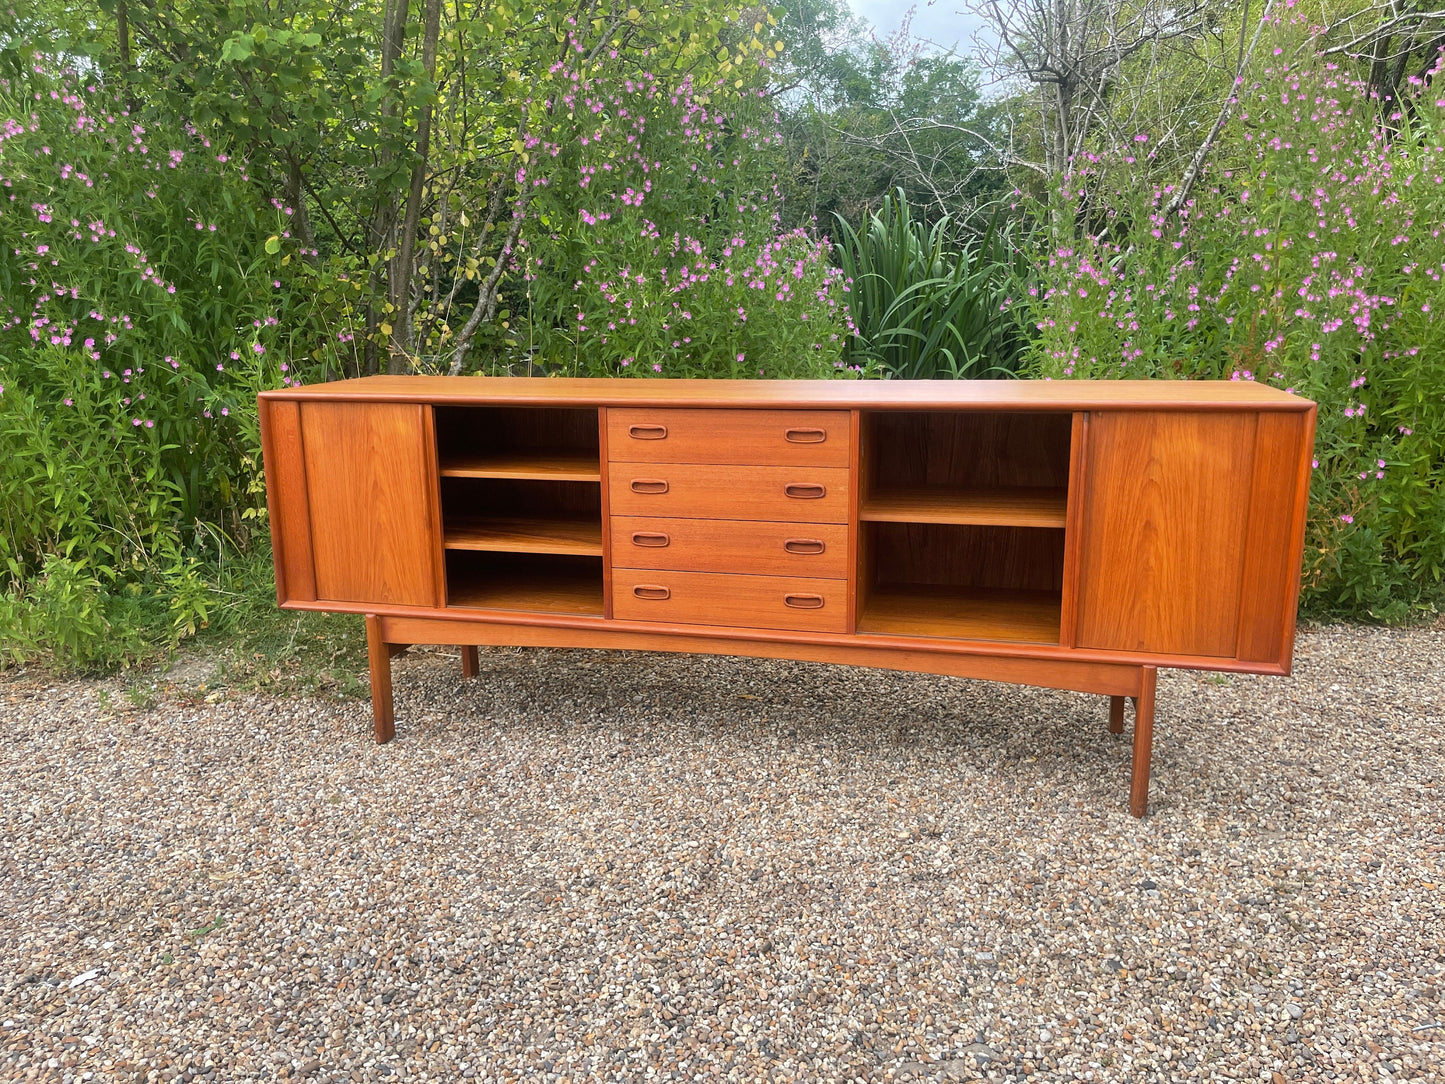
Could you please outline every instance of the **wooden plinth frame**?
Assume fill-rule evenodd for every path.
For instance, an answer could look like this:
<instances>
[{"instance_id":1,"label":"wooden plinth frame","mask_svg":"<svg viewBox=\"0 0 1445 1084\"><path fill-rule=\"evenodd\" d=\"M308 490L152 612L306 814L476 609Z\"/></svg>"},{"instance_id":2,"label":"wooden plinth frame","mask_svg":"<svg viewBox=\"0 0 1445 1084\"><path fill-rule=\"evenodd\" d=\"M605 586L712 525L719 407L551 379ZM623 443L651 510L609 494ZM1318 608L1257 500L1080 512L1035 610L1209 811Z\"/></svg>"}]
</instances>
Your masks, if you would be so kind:
<instances>
[{"instance_id":1,"label":"wooden plinth frame","mask_svg":"<svg viewBox=\"0 0 1445 1084\"><path fill-rule=\"evenodd\" d=\"M665 638L621 630L581 630L533 624L482 623L419 617L392 617L367 614L366 619L375 741L384 745L396 736L390 660L414 643L460 646L463 678L470 679L480 674L478 646L512 646L666 651L727 656L792 659L971 678L1106 695L1110 697L1109 732L1122 734L1125 697L1135 704L1129 808L1133 817L1144 818L1148 806L1157 667L1126 664L931 652L909 653L843 644L807 645L760 640L675 635Z\"/></svg>"}]
</instances>

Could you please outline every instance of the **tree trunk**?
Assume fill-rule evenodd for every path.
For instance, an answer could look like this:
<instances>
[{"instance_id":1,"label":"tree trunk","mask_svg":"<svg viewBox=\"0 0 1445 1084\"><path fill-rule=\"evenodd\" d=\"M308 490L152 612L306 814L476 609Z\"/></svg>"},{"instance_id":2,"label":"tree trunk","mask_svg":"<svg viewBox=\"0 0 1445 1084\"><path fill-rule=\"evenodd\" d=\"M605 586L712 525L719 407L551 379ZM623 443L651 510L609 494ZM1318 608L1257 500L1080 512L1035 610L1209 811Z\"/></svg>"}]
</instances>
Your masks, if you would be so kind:
<instances>
[{"instance_id":1,"label":"tree trunk","mask_svg":"<svg viewBox=\"0 0 1445 1084\"><path fill-rule=\"evenodd\" d=\"M128 20L127 0L117 0L116 11L119 62L123 71L128 75L131 67L130 38Z\"/></svg>"},{"instance_id":2,"label":"tree trunk","mask_svg":"<svg viewBox=\"0 0 1445 1084\"><path fill-rule=\"evenodd\" d=\"M395 294L398 309L389 352L389 372L406 372L408 355L418 353L411 334L411 302L414 252L429 153L429 144L433 107L429 100L422 108L419 120L416 150L417 160L413 168L403 224L399 240ZM434 86L439 30L441 0L427 0L423 33L423 65L429 82Z\"/></svg>"},{"instance_id":3,"label":"tree trunk","mask_svg":"<svg viewBox=\"0 0 1445 1084\"><path fill-rule=\"evenodd\" d=\"M382 116L389 117L393 114L395 104L390 85L397 61L403 52L409 0L386 0L383 10L381 62L381 77L385 92L381 105ZM366 331L364 347L365 371L369 376L379 370L379 350L378 335L381 324L388 322L386 316L378 312L378 292L390 303L394 298L393 281L395 258L377 264L372 273L366 310ZM390 189L383 189L372 212L367 235L367 251L379 257L385 252L394 232L398 214L397 202ZM383 140L377 158L377 174L384 180L389 177L392 158L389 141Z\"/></svg>"}]
</instances>

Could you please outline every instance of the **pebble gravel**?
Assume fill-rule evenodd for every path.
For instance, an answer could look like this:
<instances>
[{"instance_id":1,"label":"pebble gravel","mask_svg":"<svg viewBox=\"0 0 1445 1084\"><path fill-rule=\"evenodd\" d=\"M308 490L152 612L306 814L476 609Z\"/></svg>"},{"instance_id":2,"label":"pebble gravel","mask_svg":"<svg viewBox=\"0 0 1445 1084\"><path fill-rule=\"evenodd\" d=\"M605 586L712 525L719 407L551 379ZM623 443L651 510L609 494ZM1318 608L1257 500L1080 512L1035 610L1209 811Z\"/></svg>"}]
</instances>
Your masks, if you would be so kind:
<instances>
[{"instance_id":1,"label":"pebble gravel","mask_svg":"<svg viewBox=\"0 0 1445 1084\"><path fill-rule=\"evenodd\" d=\"M129 703L116 682L10 673L0 688L0 1080L86 1081L1122 1081L1445 1081L1445 631L1329 627L1301 632L1291 679L1161 672L1151 816L1127 816L1128 736L1108 735L1106 698L918 675L783 662L591 651L483 650L479 680L463 682L455 650L414 651L394 662L398 740L375 747L367 703L210 689L199 659L155 679L154 705Z\"/></svg>"}]
</instances>

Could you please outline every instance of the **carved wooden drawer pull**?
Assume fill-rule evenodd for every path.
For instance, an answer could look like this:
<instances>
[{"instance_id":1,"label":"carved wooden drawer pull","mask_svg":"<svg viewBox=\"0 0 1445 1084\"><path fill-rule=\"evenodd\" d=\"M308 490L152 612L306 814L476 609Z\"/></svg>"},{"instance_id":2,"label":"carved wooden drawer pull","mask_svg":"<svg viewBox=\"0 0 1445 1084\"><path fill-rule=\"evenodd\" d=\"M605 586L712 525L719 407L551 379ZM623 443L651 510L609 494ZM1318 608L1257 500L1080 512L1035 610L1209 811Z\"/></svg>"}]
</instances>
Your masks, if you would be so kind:
<instances>
[{"instance_id":1,"label":"carved wooden drawer pull","mask_svg":"<svg viewBox=\"0 0 1445 1084\"><path fill-rule=\"evenodd\" d=\"M793 554L814 555L824 553L826 546L822 540L815 539L793 538L785 541L783 547L786 552Z\"/></svg>"},{"instance_id":2,"label":"carved wooden drawer pull","mask_svg":"<svg viewBox=\"0 0 1445 1084\"><path fill-rule=\"evenodd\" d=\"M826 494L826 486L816 483L788 483L784 488L786 496L797 499L816 499L823 498Z\"/></svg>"},{"instance_id":3,"label":"carved wooden drawer pull","mask_svg":"<svg viewBox=\"0 0 1445 1084\"><path fill-rule=\"evenodd\" d=\"M667 547L670 543L670 535L660 532L634 532L632 536L633 544L642 547L649 547L656 548Z\"/></svg>"},{"instance_id":4,"label":"carved wooden drawer pull","mask_svg":"<svg viewBox=\"0 0 1445 1084\"><path fill-rule=\"evenodd\" d=\"M629 427L629 437L640 440L658 440L665 439L669 433L666 425L656 424L634 424Z\"/></svg>"},{"instance_id":5,"label":"carved wooden drawer pull","mask_svg":"<svg viewBox=\"0 0 1445 1084\"><path fill-rule=\"evenodd\" d=\"M667 480L657 479L634 479L631 483L631 488L633 492L641 494L663 494L668 492L669 486Z\"/></svg>"},{"instance_id":6,"label":"carved wooden drawer pull","mask_svg":"<svg viewBox=\"0 0 1445 1084\"><path fill-rule=\"evenodd\" d=\"M670 598L670 588L660 585L636 585L633 589L634 596L640 599L655 600L665 600Z\"/></svg>"},{"instance_id":7,"label":"carved wooden drawer pull","mask_svg":"<svg viewBox=\"0 0 1445 1084\"><path fill-rule=\"evenodd\" d=\"M787 594L784 598L785 605L792 608L805 609L818 609L824 606L824 597L816 594Z\"/></svg>"},{"instance_id":8,"label":"carved wooden drawer pull","mask_svg":"<svg viewBox=\"0 0 1445 1084\"><path fill-rule=\"evenodd\" d=\"M785 440L794 443L821 443L827 440L827 433L825 429L806 427L793 427L785 430Z\"/></svg>"}]
</instances>

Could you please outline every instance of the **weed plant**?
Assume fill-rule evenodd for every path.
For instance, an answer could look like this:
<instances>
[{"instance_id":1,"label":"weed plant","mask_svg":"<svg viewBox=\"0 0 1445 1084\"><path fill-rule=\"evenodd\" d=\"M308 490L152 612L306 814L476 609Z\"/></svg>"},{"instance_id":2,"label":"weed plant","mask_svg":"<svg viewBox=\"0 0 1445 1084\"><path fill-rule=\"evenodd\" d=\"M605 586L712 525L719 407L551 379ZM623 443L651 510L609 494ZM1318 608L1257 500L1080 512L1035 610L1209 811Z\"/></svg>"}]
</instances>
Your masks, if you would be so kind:
<instances>
[{"instance_id":1,"label":"weed plant","mask_svg":"<svg viewBox=\"0 0 1445 1084\"><path fill-rule=\"evenodd\" d=\"M1312 31L1291 14L1276 23L1269 58L1240 89L1239 108L1222 135L1224 151L1174 214L1175 187L1147 183L1150 135L1141 132L1128 155L1092 157L1076 164L1049 210L1057 236L1027 300L1038 335L1030 356L1037 374L1048 377L1228 379L1263 382L1307 396L1319 404L1305 567L1305 603L1313 611L1401 621L1437 606L1445 574L1445 390L1445 288L1445 99L1440 90L1443 59L1425 79L1413 79L1409 100L1385 116L1365 82L1324 54Z\"/></svg>"}]
</instances>

